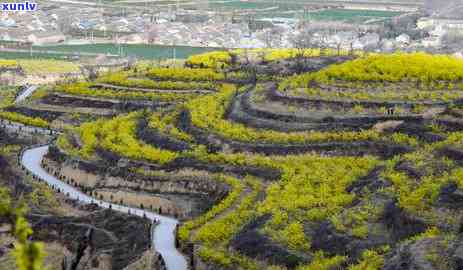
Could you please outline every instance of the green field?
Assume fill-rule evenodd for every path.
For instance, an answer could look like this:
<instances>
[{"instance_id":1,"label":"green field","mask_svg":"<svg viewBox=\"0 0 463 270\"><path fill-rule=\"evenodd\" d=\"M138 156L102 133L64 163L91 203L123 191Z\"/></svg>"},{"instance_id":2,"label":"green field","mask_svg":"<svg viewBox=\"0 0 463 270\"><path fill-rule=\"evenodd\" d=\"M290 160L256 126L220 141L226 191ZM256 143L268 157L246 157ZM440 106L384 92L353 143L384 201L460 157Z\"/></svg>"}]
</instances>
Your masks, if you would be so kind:
<instances>
[{"instance_id":1,"label":"green field","mask_svg":"<svg viewBox=\"0 0 463 270\"><path fill-rule=\"evenodd\" d=\"M401 12L378 11L372 10L358 10L338 9L334 9L312 12L309 14L304 14L302 10L307 3L306 2L296 3L287 3L283 1L253 2L246 2L234 0L221 3L213 1L208 6L213 9L246 10L256 10L255 16L258 18L270 18L274 17L287 18L301 18L320 21L333 21L360 22L364 22L373 19L387 19L401 14ZM264 9L275 8L270 11Z\"/></svg>"},{"instance_id":2,"label":"green field","mask_svg":"<svg viewBox=\"0 0 463 270\"><path fill-rule=\"evenodd\" d=\"M156 59L164 59L173 58L175 47L175 52L176 58L186 58L191 55L202 53L213 50L218 50L213 48L205 48L181 46L161 46L159 45L132 44L128 45L121 45L123 50L123 56L135 56L140 59L147 59L151 60ZM63 45L41 46L35 46L33 50L39 50L43 51L47 50L52 51L62 52L67 54L79 52L86 53L109 54L118 55L118 46L115 44L107 44L97 44L75 45Z\"/></svg>"},{"instance_id":3,"label":"green field","mask_svg":"<svg viewBox=\"0 0 463 270\"><path fill-rule=\"evenodd\" d=\"M64 60L69 59L71 58L67 55L63 54L52 54L38 53L34 53L33 52L32 57L30 53L18 52L0 52L0 58L5 59L51 59Z\"/></svg>"},{"instance_id":4,"label":"green field","mask_svg":"<svg viewBox=\"0 0 463 270\"><path fill-rule=\"evenodd\" d=\"M362 23L366 22L370 20L386 20L399 15L403 13L397 12L380 11L366 10L358 10L336 9L332 9L330 10L325 10L314 12L309 13L305 13L299 10L287 11L281 11L277 10L270 12L258 12L256 15L257 18L294 18L306 20L325 21L341 21L353 23Z\"/></svg>"},{"instance_id":5,"label":"green field","mask_svg":"<svg viewBox=\"0 0 463 270\"><path fill-rule=\"evenodd\" d=\"M257 0L253 1L231 0L225 1L209 0L207 5L209 10L216 11L232 11L237 13L242 12L252 13L253 18L263 19L276 17L277 18L290 18L323 21L342 21L354 23L362 23L374 19L383 20L388 19L401 14L401 12L366 10L335 9L315 11L308 14L304 14L303 9L310 1L295 1L289 2L280 0L276 1L261 1ZM202 7L191 3L195 1L183 0L178 4L183 8L197 10ZM175 1L158 1L157 5L175 4ZM136 2L135 5L144 6L145 2ZM154 6L153 2L149 2L150 6Z\"/></svg>"},{"instance_id":6,"label":"green field","mask_svg":"<svg viewBox=\"0 0 463 270\"><path fill-rule=\"evenodd\" d=\"M39 46L34 46L32 55L28 52L0 52L0 58L9 59L39 58L42 59L71 59L81 53L106 54L118 55L118 48L116 44L107 44L97 44L75 45L61 45ZM173 58L174 54L174 47L176 58L180 59L187 58L191 55L198 54L213 50L217 50L217 48L205 48L181 46L172 46L146 45L141 44L139 45L122 45L123 51L123 56L135 56L139 59L153 60L158 59L166 59ZM59 53L53 54L45 53L44 51L53 51ZM90 56L82 56L86 58Z\"/></svg>"}]
</instances>

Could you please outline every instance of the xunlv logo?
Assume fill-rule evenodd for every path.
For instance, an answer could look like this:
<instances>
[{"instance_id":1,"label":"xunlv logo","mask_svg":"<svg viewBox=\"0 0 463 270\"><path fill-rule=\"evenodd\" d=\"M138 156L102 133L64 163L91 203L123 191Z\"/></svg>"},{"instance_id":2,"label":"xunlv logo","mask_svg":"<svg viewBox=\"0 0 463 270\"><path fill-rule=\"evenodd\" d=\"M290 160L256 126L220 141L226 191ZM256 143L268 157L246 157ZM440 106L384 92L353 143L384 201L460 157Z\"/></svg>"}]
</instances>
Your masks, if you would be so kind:
<instances>
[{"instance_id":1,"label":"xunlv logo","mask_svg":"<svg viewBox=\"0 0 463 270\"><path fill-rule=\"evenodd\" d=\"M27 2L13 3L15 2L4 3L0 3L0 11L35 11L37 8L37 4L35 3L30 3L26 1Z\"/></svg>"}]
</instances>

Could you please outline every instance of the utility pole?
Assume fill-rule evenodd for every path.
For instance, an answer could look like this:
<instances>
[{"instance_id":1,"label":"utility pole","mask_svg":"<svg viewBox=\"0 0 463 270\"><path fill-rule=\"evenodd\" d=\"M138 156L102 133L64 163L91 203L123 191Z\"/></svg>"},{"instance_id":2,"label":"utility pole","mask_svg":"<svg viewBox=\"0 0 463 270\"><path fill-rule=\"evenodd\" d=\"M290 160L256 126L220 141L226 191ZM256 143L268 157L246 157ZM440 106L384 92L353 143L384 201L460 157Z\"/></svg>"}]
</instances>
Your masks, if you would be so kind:
<instances>
[{"instance_id":1,"label":"utility pole","mask_svg":"<svg viewBox=\"0 0 463 270\"><path fill-rule=\"evenodd\" d=\"M173 48L173 64L175 64L176 58L176 48L175 43L172 43L173 45L172 44Z\"/></svg>"}]
</instances>

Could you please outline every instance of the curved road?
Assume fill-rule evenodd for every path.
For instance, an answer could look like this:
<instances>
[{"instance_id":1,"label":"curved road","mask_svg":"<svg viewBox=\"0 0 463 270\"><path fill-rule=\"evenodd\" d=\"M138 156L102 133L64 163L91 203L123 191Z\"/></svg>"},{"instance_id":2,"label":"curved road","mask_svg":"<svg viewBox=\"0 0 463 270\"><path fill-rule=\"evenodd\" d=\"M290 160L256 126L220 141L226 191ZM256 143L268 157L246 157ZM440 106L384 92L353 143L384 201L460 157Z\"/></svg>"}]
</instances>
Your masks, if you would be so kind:
<instances>
[{"instance_id":1,"label":"curved road","mask_svg":"<svg viewBox=\"0 0 463 270\"><path fill-rule=\"evenodd\" d=\"M16 98L15 103L18 103L27 99L38 87L38 86L33 85L31 86L30 86L25 90Z\"/></svg>"},{"instance_id":2,"label":"curved road","mask_svg":"<svg viewBox=\"0 0 463 270\"><path fill-rule=\"evenodd\" d=\"M155 227L153 235L153 244L156 251L160 253L164 260L168 270L187 270L187 262L183 256L175 247L175 240L174 231L178 222L177 220L140 209L123 206L109 203L95 199L81 192L75 188L61 181L55 177L47 173L41 166L41 162L44 156L48 151L48 146L43 146L27 150L26 150L21 158L21 162L24 167L34 175L63 192L68 193L70 197L85 203L95 203L104 208L109 208L111 205L112 210L133 214L141 217L145 216L151 220L157 220L161 223Z\"/></svg>"}]
</instances>

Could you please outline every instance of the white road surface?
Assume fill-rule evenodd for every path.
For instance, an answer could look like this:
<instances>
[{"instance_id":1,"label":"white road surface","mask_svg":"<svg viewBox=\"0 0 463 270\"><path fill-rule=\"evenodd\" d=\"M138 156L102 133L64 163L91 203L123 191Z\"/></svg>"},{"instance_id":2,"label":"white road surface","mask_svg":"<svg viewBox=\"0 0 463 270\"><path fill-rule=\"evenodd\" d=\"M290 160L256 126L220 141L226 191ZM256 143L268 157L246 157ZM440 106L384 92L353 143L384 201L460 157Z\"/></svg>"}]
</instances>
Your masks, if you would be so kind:
<instances>
[{"instance_id":1,"label":"white road surface","mask_svg":"<svg viewBox=\"0 0 463 270\"><path fill-rule=\"evenodd\" d=\"M112 210L128 213L139 216L145 216L151 220L157 220L161 223L155 227L153 235L153 244L156 251L160 253L166 263L167 269L170 270L187 270L187 263L184 257L175 247L175 240L174 231L178 222L176 219L156 214L145 210L113 204L98 200L84 194L75 188L61 181L55 177L47 173L41 166L41 162L44 156L48 151L48 146L43 146L24 151L21 162L24 167L34 175L58 189L65 194L69 193L70 197L85 203L95 203L104 208L109 208L111 204Z\"/></svg>"},{"instance_id":2,"label":"white road surface","mask_svg":"<svg viewBox=\"0 0 463 270\"><path fill-rule=\"evenodd\" d=\"M16 98L15 103L18 103L23 101L27 99L38 87L34 85L30 86L22 93Z\"/></svg>"}]
</instances>

